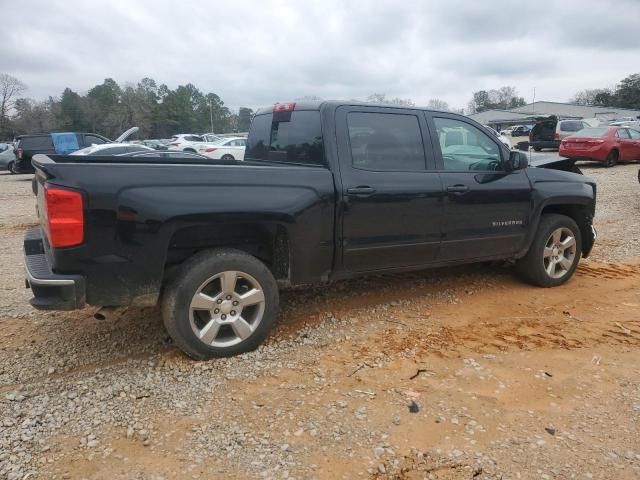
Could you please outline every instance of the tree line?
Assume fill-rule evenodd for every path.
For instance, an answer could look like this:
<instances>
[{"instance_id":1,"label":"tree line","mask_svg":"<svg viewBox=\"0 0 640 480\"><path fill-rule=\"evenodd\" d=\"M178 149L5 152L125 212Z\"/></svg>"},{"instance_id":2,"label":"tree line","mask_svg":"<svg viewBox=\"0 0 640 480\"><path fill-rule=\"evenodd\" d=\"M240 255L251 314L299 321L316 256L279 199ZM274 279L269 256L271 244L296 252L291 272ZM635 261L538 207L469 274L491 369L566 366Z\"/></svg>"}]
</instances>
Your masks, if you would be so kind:
<instances>
[{"instance_id":1,"label":"tree line","mask_svg":"<svg viewBox=\"0 0 640 480\"><path fill-rule=\"evenodd\" d=\"M623 79L614 88L604 88L586 89L578 92L572 97L571 102L584 105L636 109L640 109L640 73L635 73Z\"/></svg>"},{"instance_id":2,"label":"tree line","mask_svg":"<svg viewBox=\"0 0 640 480\"><path fill-rule=\"evenodd\" d=\"M136 84L119 85L115 80L108 78L102 83L91 88L85 95L66 88L59 98L50 97L42 102L21 96L27 89L21 81L7 74L0 74L0 138L9 139L21 134L61 131L83 131L97 133L113 139L132 126L139 126L139 138L167 138L177 133L204 132L226 133L247 131L253 114L251 108L241 107L237 113L230 111L219 96L214 93L204 93L191 83L171 89L165 84L158 85L152 78L144 78Z\"/></svg>"}]
</instances>

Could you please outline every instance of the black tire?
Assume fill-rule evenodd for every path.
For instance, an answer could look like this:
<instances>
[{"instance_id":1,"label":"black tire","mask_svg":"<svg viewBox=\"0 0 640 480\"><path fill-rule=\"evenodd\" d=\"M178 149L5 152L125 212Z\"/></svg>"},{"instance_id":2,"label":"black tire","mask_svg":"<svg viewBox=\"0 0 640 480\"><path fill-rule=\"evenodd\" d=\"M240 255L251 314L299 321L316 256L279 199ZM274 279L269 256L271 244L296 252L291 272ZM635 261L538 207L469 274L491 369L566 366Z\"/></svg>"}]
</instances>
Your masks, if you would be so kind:
<instances>
[{"instance_id":1,"label":"black tire","mask_svg":"<svg viewBox=\"0 0 640 480\"><path fill-rule=\"evenodd\" d=\"M191 148L187 148L182 151L184 152L193 153L197 153L196 150L195 150Z\"/></svg>"},{"instance_id":2,"label":"black tire","mask_svg":"<svg viewBox=\"0 0 640 480\"><path fill-rule=\"evenodd\" d=\"M539 152L543 149L540 147L533 147L534 149L534 151Z\"/></svg>"},{"instance_id":3,"label":"black tire","mask_svg":"<svg viewBox=\"0 0 640 480\"><path fill-rule=\"evenodd\" d=\"M221 160L228 161L233 161L236 159L232 156L234 155L226 154L221 157Z\"/></svg>"},{"instance_id":4,"label":"black tire","mask_svg":"<svg viewBox=\"0 0 640 480\"><path fill-rule=\"evenodd\" d=\"M619 155L617 150L612 150L607 156L605 162L605 167L609 168L614 166L616 165L618 161Z\"/></svg>"},{"instance_id":5,"label":"black tire","mask_svg":"<svg viewBox=\"0 0 640 480\"><path fill-rule=\"evenodd\" d=\"M15 162L10 162L7 166L7 170L12 174L16 174L19 172L15 171Z\"/></svg>"},{"instance_id":6,"label":"black tire","mask_svg":"<svg viewBox=\"0 0 640 480\"><path fill-rule=\"evenodd\" d=\"M166 329L178 348L195 360L203 360L215 357L228 357L256 349L266 337L276 321L279 307L279 293L277 283L269 269L260 261L247 253L233 249L214 249L200 252L185 261L178 269L176 274L165 288L162 299L162 315ZM192 328L191 301L204 283L213 276L228 271L240 272L251 276L259 285L264 295L264 311L254 331L246 338L231 346L212 346L201 341Z\"/></svg>"},{"instance_id":7,"label":"black tire","mask_svg":"<svg viewBox=\"0 0 640 480\"><path fill-rule=\"evenodd\" d=\"M541 219L533 241L527 253L523 258L519 260L516 267L519 274L524 280L531 284L543 287L554 287L563 284L571 278L576 269L582 254L582 244L581 233L575 221L571 218L567 216L559 214L544 214ZM575 250L572 264L560 278L555 278L546 272L544 262L544 254L547 243L551 238L552 233L559 229L567 229L571 231L575 240Z\"/></svg>"}]
</instances>

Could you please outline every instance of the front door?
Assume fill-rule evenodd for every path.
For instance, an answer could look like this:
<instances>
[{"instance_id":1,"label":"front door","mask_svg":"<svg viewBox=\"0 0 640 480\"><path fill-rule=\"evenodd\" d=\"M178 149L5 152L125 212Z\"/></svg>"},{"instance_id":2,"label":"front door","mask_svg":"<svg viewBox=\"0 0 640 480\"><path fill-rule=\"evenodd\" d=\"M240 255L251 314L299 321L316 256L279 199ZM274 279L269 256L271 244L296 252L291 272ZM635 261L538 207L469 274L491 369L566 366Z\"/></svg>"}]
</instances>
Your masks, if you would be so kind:
<instances>
[{"instance_id":1,"label":"front door","mask_svg":"<svg viewBox=\"0 0 640 480\"><path fill-rule=\"evenodd\" d=\"M428 130L423 114L419 111L377 107L346 107L339 107L336 117L338 148L342 180L343 210L342 228L343 266L350 273L430 264L436 260L440 244L442 213L442 185L433 158Z\"/></svg>"},{"instance_id":2,"label":"front door","mask_svg":"<svg viewBox=\"0 0 640 480\"><path fill-rule=\"evenodd\" d=\"M476 124L457 117L434 113L427 116L445 194L443 233L440 258L444 261L508 257L522 248L528 228L532 205L532 189L525 170L509 172L503 171L502 162L509 153L498 141Z\"/></svg>"}]
</instances>

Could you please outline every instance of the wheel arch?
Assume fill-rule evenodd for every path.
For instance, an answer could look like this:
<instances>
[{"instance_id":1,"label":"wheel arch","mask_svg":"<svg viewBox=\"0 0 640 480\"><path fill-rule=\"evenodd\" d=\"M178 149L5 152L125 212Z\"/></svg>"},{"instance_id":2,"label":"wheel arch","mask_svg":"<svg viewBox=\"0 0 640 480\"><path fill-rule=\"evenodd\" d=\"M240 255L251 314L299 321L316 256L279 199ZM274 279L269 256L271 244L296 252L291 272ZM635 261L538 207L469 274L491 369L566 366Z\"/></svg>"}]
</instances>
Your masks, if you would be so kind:
<instances>
[{"instance_id":1,"label":"wheel arch","mask_svg":"<svg viewBox=\"0 0 640 480\"><path fill-rule=\"evenodd\" d=\"M541 219L543 215L550 214L557 214L564 215L574 220L578 226L580 230L582 241L582 256L586 258L589 254L593 246L593 242L591 229L593 217L592 211L588 205L576 204L550 204L543 207L540 214Z\"/></svg>"},{"instance_id":2,"label":"wheel arch","mask_svg":"<svg viewBox=\"0 0 640 480\"><path fill-rule=\"evenodd\" d=\"M280 285L287 287L290 283L290 260L289 237L287 230L283 225L276 223L234 223L230 224L201 224L186 226L174 231L169 241L165 267L164 281L169 280L179 265L189 258L201 251L216 248L233 248L249 254L263 262L269 269Z\"/></svg>"}]
</instances>

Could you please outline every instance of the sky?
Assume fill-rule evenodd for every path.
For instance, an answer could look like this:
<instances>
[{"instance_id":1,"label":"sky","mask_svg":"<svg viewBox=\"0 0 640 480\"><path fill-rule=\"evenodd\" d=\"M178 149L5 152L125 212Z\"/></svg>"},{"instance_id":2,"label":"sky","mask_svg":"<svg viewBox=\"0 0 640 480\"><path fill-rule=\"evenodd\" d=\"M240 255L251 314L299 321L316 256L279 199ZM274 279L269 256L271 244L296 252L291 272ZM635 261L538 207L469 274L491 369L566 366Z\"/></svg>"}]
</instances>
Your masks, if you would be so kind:
<instances>
[{"instance_id":1,"label":"sky","mask_svg":"<svg viewBox=\"0 0 640 480\"><path fill-rule=\"evenodd\" d=\"M638 35L640 0L565 0L561 1L491 2L474 0L372 1L347 0L297 1L268 0L196 1L47 0L1 1L10 20L0 31L0 72L14 75L29 87L25 95L39 100L60 95L66 86L82 94L109 76L122 85L149 77L172 88L191 82L205 93L217 93L229 108L262 106L312 95L327 99L364 99L374 92L407 99L424 106L432 98L444 99L451 107L464 108L476 90L515 86L528 103L532 100L534 87L536 100L567 101L579 90L614 86L621 79L640 70L640 41Z\"/></svg>"}]
</instances>

